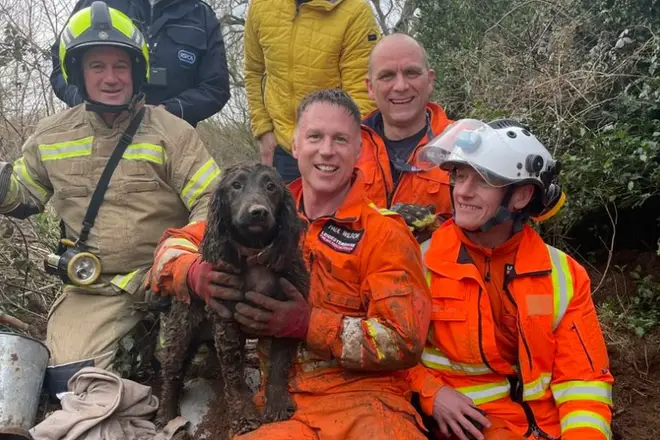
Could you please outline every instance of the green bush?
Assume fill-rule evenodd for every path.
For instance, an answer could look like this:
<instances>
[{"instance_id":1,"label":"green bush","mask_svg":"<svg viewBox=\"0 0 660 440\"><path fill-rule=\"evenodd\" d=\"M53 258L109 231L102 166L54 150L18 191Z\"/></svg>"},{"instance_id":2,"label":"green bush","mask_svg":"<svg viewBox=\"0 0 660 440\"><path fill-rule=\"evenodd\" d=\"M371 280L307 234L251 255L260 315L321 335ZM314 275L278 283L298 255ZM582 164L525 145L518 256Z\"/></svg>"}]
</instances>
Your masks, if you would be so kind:
<instances>
[{"instance_id":1,"label":"green bush","mask_svg":"<svg viewBox=\"0 0 660 440\"><path fill-rule=\"evenodd\" d=\"M568 196L567 205L551 223L555 235L561 236L587 216L608 206L620 209L635 209L660 191L659 153L660 131L660 6L656 0L588 0L549 2L471 0L439 3L434 0L419 0L421 15L416 36L425 46L438 77L434 96L453 118L472 117L488 120L501 117L511 117L526 123L562 164L561 181Z\"/></svg>"}]
</instances>

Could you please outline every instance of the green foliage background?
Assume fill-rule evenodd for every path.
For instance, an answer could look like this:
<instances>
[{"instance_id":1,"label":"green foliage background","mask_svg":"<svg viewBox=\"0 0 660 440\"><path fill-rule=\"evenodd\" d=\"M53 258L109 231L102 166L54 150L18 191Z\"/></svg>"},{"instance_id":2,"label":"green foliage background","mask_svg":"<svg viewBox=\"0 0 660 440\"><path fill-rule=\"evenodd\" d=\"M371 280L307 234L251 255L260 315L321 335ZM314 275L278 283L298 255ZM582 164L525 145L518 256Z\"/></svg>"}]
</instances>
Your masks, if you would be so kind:
<instances>
[{"instance_id":1,"label":"green foliage background","mask_svg":"<svg viewBox=\"0 0 660 440\"><path fill-rule=\"evenodd\" d=\"M416 36L427 49L431 63L437 73L435 99L442 103L452 118L471 117L486 119L504 116L516 118L528 124L539 138L563 162L562 183L569 201L561 214L551 222L550 234L558 238L587 215L607 209L638 208L660 192L660 172L658 166L660 129L660 1L654 0L532 0L468 0L454 1L418 0L421 13Z\"/></svg>"}]
</instances>

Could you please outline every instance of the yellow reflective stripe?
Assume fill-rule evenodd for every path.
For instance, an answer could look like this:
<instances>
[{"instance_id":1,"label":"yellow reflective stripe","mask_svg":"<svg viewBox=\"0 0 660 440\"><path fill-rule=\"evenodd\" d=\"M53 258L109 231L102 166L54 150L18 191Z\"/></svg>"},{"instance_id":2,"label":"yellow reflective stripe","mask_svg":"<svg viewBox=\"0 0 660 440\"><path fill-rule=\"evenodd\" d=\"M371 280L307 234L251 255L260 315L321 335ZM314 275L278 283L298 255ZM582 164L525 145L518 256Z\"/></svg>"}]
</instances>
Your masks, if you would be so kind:
<instances>
[{"instance_id":1,"label":"yellow reflective stripe","mask_svg":"<svg viewBox=\"0 0 660 440\"><path fill-rule=\"evenodd\" d=\"M523 400L533 400L541 398L545 393L550 383L551 379L551 373L543 373L535 380L524 384L523 389Z\"/></svg>"},{"instance_id":2,"label":"yellow reflective stripe","mask_svg":"<svg viewBox=\"0 0 660 440\"><path fill-rule=\"evenodd\" d=\"M431 244L431 239L428 239L420 244L420 249L422 257L422 259L424 258L426 253L429 249Z\"/></svg>"},{"instance_id":3,"label":"yellow reflective stripe","mask_svg":"<svg viewBox=\"0 0 660 440\"><path fill-rule=\"evenodd\" d=\"M510 391L510 383L505 379L504 381L490 384L467 387L457 388L456 390L471 398L475 405L479 405L501 399L509 395Z\"/></svg>"},{"instance_id":4,"label":"yellow reflective stripe","mask_svg":"<svg viewBox=\"0 0 660 440\"><path fill-rule=\"evenodd\" d=\"M152 144L142 143L134 144L129 145L123 155L123 158L129 160L143 160L163 165L166 161L167 157L165 150L160 146Z\"/></svg>"},{"instance_id":5,"label":"yellow reflective stripe","mask_svg":"<svg viewBox=\"0 0 660 440\"><path fill-rule=\"evenodd\" d=\"M161 248L177 246L178 247L182 247L189 250L196 252L200 249L188 240L180 238L168 238L162 243Z\"/></svg>"},{"instance_id":6,"label":"yellow reflective stripe","mask_svg":"<svg viewBox=\"0 0 660 440\"><path fill-rule=\"evenodd\" d=\"M386 331L381 325L377 323L370 320L366 320L365 323L367 330L367 332L371 338L374 342L374 346L376 350L377 359L381 360L385 358L384 354L380 348L377 340L379 335Z\"/></svg>"},{"instance_id":7,"label":"yellow reflective stripe","mask_svg":"<svg viewBox=\"0 0 660 440\"><path fill-rule=\"evenodd\" d=\"M479 375L493 373L486 365L480 364L470 364L455 362L446 357L442 352L435 348L431 347L425 347L421 359L422 364L432 369L442 371L450 371L468 375Z\"/></svg>"},{"instance_id":8,"label":"yellow reflective stripe","mask_svg":"<svg viewBox=\"0 0 660 440\"><path fill-rule=\"evenodd\" d=\"M581 411L573 411L566 414L561 420L561 431L562 435L568 430L578 428L590 428L598 430L604 435L607 440L611 440L612 434L610 426L606 419L599 414L591 411L579 410Z\"/></svg>"},{"instance_id":9,"label":"yellow reflective stripe","mask_svg":"<svg viewBox=\"0 0 660 440\"><path fill-rule=\"evenodd\" d=\"M552 278L554 301L554 309L553 330L557 328L563 317L573 297L573 282L568 263L568 258L566 254L549 245L548 247L552 265Z\"/></svg>"},{"instance_id":10,"label":"yellow reflective stripe","mask_svg":"<svg viewBox=\"0 0 660 440\"><path fill-rule=\"evenodd\" d=\"M46 188L41 185L30 175L24 162L24 158L20 158L15 162L14 167L14 173L20 182L26 187L30 190L31 194L35 195L43 204L48 197L49 192Z\"/></svg>"},{"instance_id":11,"label":"yellow reflective stripe","mask_svg":"<svg viewBox=\"0 0 660 440\"><path fill-rule=\"evenodd\" d=\"M384 208L379 208L375 203L371 202L367 205L376 210L381 214L386 216L390 216L399 215L397 212Z\"/></svg>"},{"instance_id":12,"label":"yellow reflective stripe","mask_svg":"<svg viewBox=\"0 0 660 440\"><path fill-rule=\"evenodd\" d=\"M209 159L192 177L182 190L181 196L188 209L191 209L198 197L220 173L220 171L217 165L213 159Z\"/></svg>"},{"instance_id":13,"label":"yellow reflective stripe","mask_svg":"<svg viewBox=\"0 0 660 440\"><path fill-rule=\"evenodd\" d=\"M74 15L71 19L67 27L73 35L73 37L77 37L85 31L91 27L91 9L83 9Z\"/></svg>"},{"instance_id":14,"label":"yellow reflective stripe","mask_svg":"<svg viewBox=\"0 0 660 440\"><path fill-rule=\"evenodd\" d=\"M130 282L138 272L140 270L137 270L124 275L118 275L114 277L111 281L111 285L112 284L119 288L123 290L125 290L128 285Z\"/></svg>"},{"instance_id":15,"label":"yellow reflective stripe","mask_svg":"<svg viewBox=\"0 0 660 440\"><path fill-rule=\"evenodd\" d=\"M133 35L135 31L135 27L125 14L120 11L115 9L109 11L112 22L113 27L118 30L122 33L127 37L133 39Z\"/></svg>"},{"instance_id":16,"label":"yellow reflective stripe","mask_svg":"<svg viewBox=\"0 0 660 440\"><path fill-rule=\"evenodd\" d=\"M91 155L93 141L93 137L90 136L82 139L54 144L42 144L38 146L41 156L42 161L56 160Z\"/></svg>"},{"instance_id":17,"label":"yellow reflective stripe","mask_svg":"<svg viewBox=\"0 0 660 440\"><path fill-rule=\"evenodd\" d=\"M551 386L552 391L555 401L559 404L569 401L580 400L588 400L600 402L611 406L613 405L612 394L612 386L606 382L598 381L570 381Z\"/></svg>"}]
</instances>

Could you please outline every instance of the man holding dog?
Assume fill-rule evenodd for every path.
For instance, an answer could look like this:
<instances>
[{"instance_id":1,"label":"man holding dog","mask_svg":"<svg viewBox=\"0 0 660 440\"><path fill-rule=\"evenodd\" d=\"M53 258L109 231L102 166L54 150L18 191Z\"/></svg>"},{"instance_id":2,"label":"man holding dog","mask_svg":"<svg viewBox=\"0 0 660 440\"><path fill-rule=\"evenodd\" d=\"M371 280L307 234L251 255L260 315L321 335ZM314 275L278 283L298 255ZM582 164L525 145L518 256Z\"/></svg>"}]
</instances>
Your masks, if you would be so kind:
<instances>
[{"instance_id":1,"label":"man holding dog","mask_svg":"<svg viewBox=\"0 0 660 440\"><path fill-rule=\"evenodd\" d=\"M603 440L611 438L612 377L606 347L592 299L588 275L583 267L563 252L546 244L527 222L530 217L540 221L550 217L562 206L564 196L558 183L559 164L529 130L513 120L500 120L487 123L464 118L420 151L418 166L438 165L451 173L454 216L435 231L423 260L428 270L433 301L432 321L421 364L410 371L410 381L414 390L419 393L422 412L436 421L439 438L490 440L556 439L573 440ZM470 420L484 427L483 433Z\"/></svg>"},{"instance_id":2,"label":"man holding dog","mask_svg":"<svg viewBox=\"0 0 660 440\"><path fill-rule=\"evenodd\" d=\"M61 70L67 82L76 86L84 99L83 103L42 120L23 146L23 156L13 164L0 161L0 213L22 219L42 211L49 200L53 200L55 213L63 220L63 240L57 253L48 257L47 267L65 282L64 289L49 312L46 341L51 354L47 385L55 393L65 391L67 380L85 365L116 370L121 338L138 331L143 314L131 308L138 302L148 300L145 279L153 261L153 252L160 236L167 227L178 227L205 218L209 190L220 171L190 124L161 108L145 106L141 88L149 79L149 54L144 38L127 16L99 1L73 15L62 33L60 44ZM123 367L136 365L135 359L124 359ZM103 185L105 193L96 193Z\"/></svg>"},{"instance_id":3,"label":"man holding dog","mask_svg":"<svg viewBox=\"0 0 660 440\"><path fill-rule=\"evenodd\" d=\"M289 387L297 409L290 420L268 424L237 439L248 440L261 438L276 439L424 439L420 417L410 403L409 385L405 382L405 369L417 365L428 326L430 301L418 246L401 217L390 211L380 210L363 196L365 185L354 168L361 149L359 109L347 94L339 89L323 89L308 95L299 105L292 151L298 162L302 178L291 185L300 216L309 224L301 246L312 277L308 302L288 282L281 284L290 299L280 302L257 292L248 292L245 299L258 307L240 301L233 316L247 332L255 335L294 338L303 343L294 362ZM231 272L204 262L194 248L201 243L204 227L194 225L178 230L168 230L157 253L155 266L161 268L159 277L155 271L151 287L164 295L175 295L186 298L193 294L202 297L220 314L228 318L232 316L217 300L244 300L235 288Z\"/></svg>"},{"instance_id":4,"label":"man holding dog","mask_svg":"<svg viewBox=\"0 0 660 440\"><path fill-rule=\"evenodd\" d=\"M447 173L439 168L419 169L412 163L419 148L444 131L451 122L440 105L429 101L435 79L435 72L430 68L425 50L414 38L404 34L391 34L379 41L370 55L368 76L366 82L369 95L376 103L378 109L364 118L362 130L363 151L357 166L364 175L366 195L380 207L399 211L411 226L422 229L429 223L434 226L434 217L427 214L433 212L446 218L451 216L452 209L449 192L449 178Z\"/></svg>"}]
</instances>

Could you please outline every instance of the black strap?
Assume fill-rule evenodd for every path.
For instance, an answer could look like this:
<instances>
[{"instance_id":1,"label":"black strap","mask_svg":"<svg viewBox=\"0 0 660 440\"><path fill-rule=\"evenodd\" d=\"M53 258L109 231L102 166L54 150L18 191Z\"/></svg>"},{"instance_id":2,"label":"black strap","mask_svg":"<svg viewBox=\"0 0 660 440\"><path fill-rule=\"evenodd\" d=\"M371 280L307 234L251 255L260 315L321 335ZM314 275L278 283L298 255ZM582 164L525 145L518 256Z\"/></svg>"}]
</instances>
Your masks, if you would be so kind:
<instances>
[{"instance_id":1,"label":"black strap","mask_svg":"<svg viewBox=\"0 0 660 440\"><path fill-rule=\"evenodd\" d=\"M144 116L145 108L143 106L134 117L127 129L122 135L116 147L112 153L101 176L93 194L82 224L82 228L78 242L79 245L84 245L94 224L99 209L102 202L110 180L115 169L122 157L125 150L132 140Z\"/></svg>"}]
</instances>

